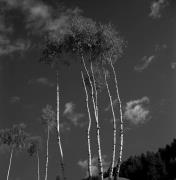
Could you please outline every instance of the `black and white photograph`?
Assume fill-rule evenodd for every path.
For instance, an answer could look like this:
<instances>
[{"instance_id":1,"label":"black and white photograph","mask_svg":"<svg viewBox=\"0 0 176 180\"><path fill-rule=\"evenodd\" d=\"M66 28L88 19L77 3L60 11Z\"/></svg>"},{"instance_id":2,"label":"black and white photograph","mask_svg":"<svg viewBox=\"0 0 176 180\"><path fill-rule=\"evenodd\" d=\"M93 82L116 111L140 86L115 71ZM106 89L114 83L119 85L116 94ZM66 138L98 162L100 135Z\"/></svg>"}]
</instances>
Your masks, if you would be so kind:
<instances>
[{"instance_id":1,"label":"black and white photograph","mask_svg":"<svg viewBox=\"0 0 176 180\"><path fill-rule=\"evenodd\" d=\"M0 0L0 180L132 180L176 180L176 0Z\"/></svg>"}]
</instances>

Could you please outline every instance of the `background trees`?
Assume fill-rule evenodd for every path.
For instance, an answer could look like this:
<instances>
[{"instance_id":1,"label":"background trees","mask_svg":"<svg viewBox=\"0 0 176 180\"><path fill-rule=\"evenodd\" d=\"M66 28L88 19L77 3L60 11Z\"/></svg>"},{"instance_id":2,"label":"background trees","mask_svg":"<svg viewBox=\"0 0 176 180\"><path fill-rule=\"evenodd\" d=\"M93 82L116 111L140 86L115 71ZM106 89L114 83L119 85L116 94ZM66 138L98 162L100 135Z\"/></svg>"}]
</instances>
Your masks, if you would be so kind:
<instances>
[{"instance_id":1,"label":"background trees","mask_svg":"<svg viewBox=\"0 0 176 180\"><path fill-rule=\"evenodd\" d=\"M26 126L25 125L25 124L20 123L22 124L14 125L12 126L14 127L7 129L2 129L0 132L0 145L3 146L7 146L9 148L10 152L9 167L8 166L7 176L7 180L9 179L10 173L14 151L20 151L24 150L26 142L26 141L29 136L24 130Z\"/></svg>"}]
</instances>

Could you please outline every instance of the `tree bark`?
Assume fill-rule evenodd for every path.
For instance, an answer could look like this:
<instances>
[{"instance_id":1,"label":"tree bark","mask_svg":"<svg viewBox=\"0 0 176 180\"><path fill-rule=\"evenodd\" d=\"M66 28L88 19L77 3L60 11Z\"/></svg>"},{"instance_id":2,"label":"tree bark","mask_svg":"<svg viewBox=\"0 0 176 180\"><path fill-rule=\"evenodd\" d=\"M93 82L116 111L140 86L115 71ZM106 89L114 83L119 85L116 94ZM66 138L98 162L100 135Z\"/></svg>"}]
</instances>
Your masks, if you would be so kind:
<instances>
[{"instance_id":1,"label":"tree bark","mask_svg":"<svg viewBox=\"0 0 176 180\"><path fill-rule=\"evenodd\" d=\"M98 151L98 157L99 171L99 175L101 180L103 180L103 171L102 156L101 149L100 134L100 128L98 116L98 94L97 89L96 82L94 74L92 62L91 63L90 68L91 66L91 72L93 79L92 89L94 89L95 93L95 99L92 93L92 95L94 99L94 108L96 121L97 131L97 135Z\"/></svg>"},{"instance_id":2,"label":"tree bark","mask_svg":"<svg viewBox=\"0 0 176 180\"><path fill-rule=\"evenodd\" d=\"M94 90L90 75L85 63L84 58L82 55L82 59L83 65L89 79L90 85L91 85L91 89L92 93L91 94L93 106L95 117L96 122L96 126L97 132L96 130L97 136L98 152L98 161L99 175L100 179L103 180L103 173L102 158L101 148L100 135L100 127L98 117L97 111L98 113L98 107L95 103L94 92ZM96 89L95 90L96 92Z\"/></svg>"},{"instance_id":3,"label":"tree bark","mask_svg":"<svg viewBox=\"0 0 176 180\"><path fill-rule=\"evenodd\" d=\"M37 166L38 170L38 180L40 180L40 163L38 149L37 152L37 164L38 168Z\"/></svg>"},{"instance_id":4,"label":"tree bark","mask_svg":"<svg viewBox=\"0 0 176 180\"><path fill-rule=\"evenodd\" d=\"M110 64L113 71L115 84L116 88L116 92L118 101L119 102L120 118L120 148L118 161L116 166L116 170L114 176L114 180L117 180L119 177L121 163L122 159L123 151L123 138L124 134L123 130L124 132L123 128L124 130L123 120L122 105L119 92L118 83L116 74L111 58L110 59Z\"/></svg>"},{"instance_id":5,"label":"tree bark","mask_svg":"<svg viewBox=\"0 0 176 180\"><path fill-rule=\"evenodd\" d=\"M8 170L7 175L7 180L9 180L9 176L11 167L12 159L14 150L14 146L13 148L12 146L10 154L10 158Z\"/></svg>"},{"instance_id":6,"label":"tree bark","mask_svg":"<svg viewBox=\"0 0 176 180\"><path fill-rule=\"evenodd\" d=\"M46 160L46 165L45 176L45 180L47 180L48 168L48 157L49 151L48 153L49 149L48 151L49 145L49 126L48 124L47 133L47 147Z\"/></svg>"},{"instance_id":7,"label":"tree bark","mask_svg":"<svg viewBox=\"0 0 176 180\"><path fill-rule=\"evenodd\" d=\"M91 123L92 119L91 121L91 116L89 106L89 98L85 82L84 76L82 71L81 70L81 74L84 87L86 96L86 103L87 109L89 120L89 122L87 131L87 135L88 151L88 169L89 179L91 179L92 175L91 167L92 165L91 159L92 159L91 153L91 149L90 136Z\"/></svg>"},{"instance_id":8,"label":"tree bark","mask_svg":"<svg viewBox=\"0 0 176 180\"><path fill-rule=\"evenodd\" d=\"M115 160L116 144L116 121L114 109L111 95L109 87L107 80L107 76L105 71L104 69L105 81L105 82L109 98L111 107L111 109L113 117L113 146L112 157L110 169L109 175L109 179L111 180L113 176L113 169L115 165Z\"/></svg>"},{"instance_id":9,"label":"tree bark","mask_svg":"<svg viewBox=\"0 0 176 180\"><path fill-rule=\"evenodd\" d=\"M60 129L60 119L59 114L60 116L60 108L59 110L60 99L59 87L58 78L58 71L56 72L57 80L57 136L59 148L60 152L61 158L60 162L61 166L63 179L66 180L65 173L64 163L63 154L62 146L61 142Z\"/></svg>"}]
</instances>

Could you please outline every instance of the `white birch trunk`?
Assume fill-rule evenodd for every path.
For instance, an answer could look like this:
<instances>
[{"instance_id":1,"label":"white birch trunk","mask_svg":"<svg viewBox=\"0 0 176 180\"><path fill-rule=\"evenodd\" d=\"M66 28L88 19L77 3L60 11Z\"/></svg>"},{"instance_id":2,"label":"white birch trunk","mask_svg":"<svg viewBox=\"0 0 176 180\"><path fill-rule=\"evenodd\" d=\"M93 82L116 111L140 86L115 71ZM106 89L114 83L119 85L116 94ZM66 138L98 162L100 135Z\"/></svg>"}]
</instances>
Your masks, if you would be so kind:
<instances>
[{"instance_id":1,"label":"white birch trunk","mask_svg":"<svg viewBox=\"0 0 176 180\"><path fill-rule=\"evenodd\" d=\"M45 180L47 180L48 170L48 157L49 151L48 153L49 149L48 151L49 145L49 126L48 124L47 133L47 148L46 157L46 161L45 174Z\"/></svg>"},{"instance_id":2,"label":"white birch trunk","mask_svg":"<svg viewBox=\"0 0 176 180\"><path fill-rule=\"evenodd\" d=\"M110 169L109 178L111 180L113 176L113 169L115 165L115 160L116 144L116 121L114 109L111 95L109 87L107 80L107 76L105 71L104 69L105 81L105 82L109 98L111 107L111 109L113 117L113 146L112 157Z\"/></svg>"},{"instance_id":3,"label":"white birch trunk","mask_svg":"<svg viewBox=\"0 0 176 180\"><path fill-rule=\"evenodd\" d=\"M92 95L94 99L94 108L96 121L97 131L97 135L98 151L98 157L99 171L100 179L103 180L103 171L102 156L101 149L100 134L100 128L98 116L98 96L96 82L93 70L92 61L91 64L91 72L93 79L92 89L94 89L95 93L95 99L92 93Z\"/></svg>"},{"instance_id":4,"label":"white birch trunk","mask_svg":"<svg viewBox=\"0 0 176 180\"><path fill-rule=\"evenodd\" d=\"M92 164L91 160L92 158L91 153L91 149L90 136L91 120L91 116L89 106L89 99L87 90L84 77L83 73L81 70L81 74L84 87L86 96L86 103L87 109L89 120L89 122L87 131L87 135L88 151L88 168L89 180L92 176L92 173L91 168Z\"/></svg>"},{"instance_id":5,"label":"white birch trunk","mask_svg":"<svg viewBox=\"0 0 176 180\"><path fill-rule=\"evenodd\" d=\"M7 180L9 180L9 176L11 167L12 160L14 148L13 146L11 149L10 156L10 158L8 170L7 176Z\"/></svg>"},{"instance_id":6,"label":"white birch trunk","mask_svg":"<svg viewBox=\"0 0 176 180\"><path fill-rule=\"evenodd\" d=\"M58 71L56 72L57 78L57 136L59 148L61 157L61 161L60 159L61 163L60 161L61 166L63 179L66 180L65 173L64 164L63 153L61 141L60 130L60 119L59 114L60 116L60 111L59 107L60 103L59 94L60 96L59 92L59 88L58 77Z\"/></svg>"},{"instance_id":7,"label":"white birch trunk","mask_svg":"<svg viewBox=\"0 0 176 180\"><path fill-rule=\"evenodd\" d=\"M38 180L40 180L40 163L38 149L37 152L37 163L38 175Z\"/></svg>"},{"instance_id":8,"label":"white birch trunk","mask_svg":"<svg viewBox=\"0 0 176 180\"><path fill-rule=\"evenodd\" d=\"M84 58L82 55L82 59L83 65L89 79L89 80L91 87L92 95L91 93L92 100L94 111L96 123L97 135L98 152L98 162L99 176L101 180L103 180L103 173L102 158L101 148L100 135L100 129L98 117L97 111L98 113L98 108L96 107L99 107L95 104L94 91L94 90L90 75L85 63ZM96 89L95 87L95 91L96 93Z\"/></svg>"},{"instance_id":9,"label":"white birch trunk","mask_svg":"<svg viewBox=\"0 0 176 180\"><path fill-rule=\"evenodd\" d=\"M119 104L120 116L120 147L119 156L116 168L115 177L114 175L114 180L119 179L120 168L122 159L123 151L123 138L124 134L123 130L124 132L123 128L124 130L123 123L123 116L122 109L122 105L120 97L118 85L116 73L111 59L110 58L110 63L113 71L115 84L116 88L116 91Z\"/></svg>"}]
</instances>

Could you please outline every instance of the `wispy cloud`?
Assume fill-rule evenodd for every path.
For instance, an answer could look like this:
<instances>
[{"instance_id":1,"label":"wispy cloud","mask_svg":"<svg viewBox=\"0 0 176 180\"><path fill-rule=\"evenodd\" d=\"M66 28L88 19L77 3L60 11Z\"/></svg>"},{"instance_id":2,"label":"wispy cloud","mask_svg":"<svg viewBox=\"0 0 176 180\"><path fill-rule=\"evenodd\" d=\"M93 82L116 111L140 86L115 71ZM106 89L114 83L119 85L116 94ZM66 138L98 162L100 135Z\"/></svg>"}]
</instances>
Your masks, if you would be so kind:
<instances>
[{"instance_id":1,"label":"wispy cloud","mask_svg":"<svg viewBox=\"0 0 176 180\"><path fill-rule=\"evenodd\" d=\"M171 62L171 69L176 69L176 62Z\"/></svg>"},{"instance_id":2,"label":"wispy cloud","mask_svg":"<svg viewBox=\"0 0 176 180\"><path fill-rule=\"evenodd\" d=\"M97 168L98 161L98 157L96 156L97 157L93 157L92 160L92 168L91 166L92 170L92 175L95 176L98 174L98 166ZM110 163L107 159L107 156L105 155L102 156L102 161L103 167L105 171L109 168ZM84 170L87 170L88 166L88 160L79 160L78 163L79 166ZM86 177L88 176L88 172L86 171Z\"/></svg>"},{"instance_id":3,"label":"wispy cloud","mask_svg":"<svg viewBox=\"0 0 176 180\"><path fill-rule=\"evenodd\" d=\"M167 44L163 43L157 43L156 45L155 43L153 50L153 54L151 55L142 57L139 62L134 68L135 71L140 72L144 71L146 69L157 59L158 59L159 56L160 58L160 54L161 54L168 48Z\"/></svg>"},{"instance_id":4,"label":"wispy cloud","mask_svg":"<svg viewBox=\"0 0 176 180\"><path fill-rule=\"evenodd\" d=\"M113 100L113 107L115 107L118 103L118 99L114 99L116 100ZM111 105L109 103L108 106L104 109L106 112L110 110L111 109Z\"/></svg>"},{"instance_id":5,"label":"wispy cloud","mask_svg":"<svg viewBox=\"0 0 176 180\"><path fill-rule=\"evenodd\" d=\"M72 122L74 126L82 126L86 123L80 121L85 115L83 113L79 113L75 112L75 104L73 102L69 102L65 104L65 108L63 114L63 116L67 118L67 119L71 121L71 124Z\"/></svg>"},{"instance_id":6,"label":"wispy cloud","mask_svg":"<svg viewBox=\"0 0 176 180\"><path fill-rule=\"evenodd\" d=\"M66 10L59 5L55 6L48 4L43 1L37 0L0 0L0 5L3 12L0 16L0 55L9 55L12 53L27 50L35 44L36 46L36 43L41 44L35 41L36 38L31 38L30 44L24 35L25 33L29 37L35 36L35 37L39 38L44 35L51 33L52 35L57 29L57 32L61 32L66 30L66 22L72 13L73 14L80 12L78 8ZM20 12L23 16L21 17L23 25L22 25L24 33L23 32L19 39L19 35L14 41L14 37L16 37L15 32L19 31L17 26L15 24L16 20L8 21L8 19L11 15L11 11L15 10Z\"/></svg>"},{"instance_id":7,"label":"wispy cloud","mask_svg":"<svg viewBox=\"0 0 176 180\"><path fill-rule=\"evenodd\" d=\"M154 0L151 4L150 11L151 9L149 16L155 19L158 19L162 17L162 12L165 7L168 6L169 2L168 0Z\"/></svg>"},{"instance_id":8,"label":"wispy cloud","mask_svg":"<svg viewBox=\"0 0 176 180\"><path fill-rule=\"evenodd\" d=\"M148 68L148 67L152 62L155 58L155 55L151 55L153 56L144 56L141 61L141 63L135 66L134 69L136 71L141 72L147 68Z\"/></svg>"},{"instance_id":9,"label":"wispy cloud","mask_svg":"<svg viewBox=\"0 0 176 180\"><path fill-rule=\"evenodd\" d=\"M14 96L10 98L10 102L11 104L18 103L22 100L21 99L19 96Z\"/></svg>"},{"instance_id":10,"label":"wispy cloud","mask_svg":"<svg viewBox=\"0 0 176 180\"><path fill-rule=\"evenodd\" d=\"M0 34L0 56L4 55L8 55L13 53L16 52L23 52L29 49L30 45L30 42L29 41L25 41L21 40L20 39L16 41L12 41L6 36L1 36Z\"/></svg>"},{"instance_id":11,"label":"wispy cloud","mask_svg":"<svg viewBox=\"0 0 176 180\"><path fill-rule=\"evenodd\" d=\"M155 49L154 49L156 53L164 50L167 49L168 45L167 47L167 44L155 44Z\"/></svg>"},{"instance_id":12,"label":"wispy cloud","mask_svg":"<svg viewBox=\"0 0 176 180\"><path fill-rule=\"evenodd\" d=\"M142 97L141 99L133 100L126 103L126 105L124 115L125 119L126 119L130 122L136 125L145 123L146 121L150 119L149 113L150 115L149 106L150 101L148 97Z\"/></svg>"},{"instance_id":13,"label":"wispy cloud","mask_svg":"<svg viewBox=\"0 0 176 180\"><path fill-rule=\"evenodd\" d=\"M28 81L28 84L40 84L46 86L53 87L55 84L49 81L48 78L44 77L39 77L39 78L31 80Z\"/></svg>"},{"instance_id":14,"label":"wispy cloud","mask_svg":"<svg viewBox=\"0 0 176 180\"><path fill-rule=\"evenodd\" d=\"M47 4L42 1L36 0L0 0L4 2L5 2L9 9L17 8L23 12L26 18L26 29L30 29L34 33L38 33L49 32L54 30L55 31L56 29L59 30L65 26L67 19L68 15L75 14L81 11L77 8L76 8L72 10L70 9L66 11L63 11L64 8L59 7L57 3L58 8L57 6L53 7L52 5Z\"/></svg>"}]
</instances>

